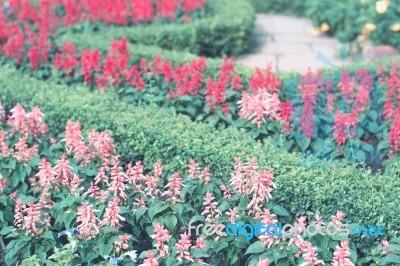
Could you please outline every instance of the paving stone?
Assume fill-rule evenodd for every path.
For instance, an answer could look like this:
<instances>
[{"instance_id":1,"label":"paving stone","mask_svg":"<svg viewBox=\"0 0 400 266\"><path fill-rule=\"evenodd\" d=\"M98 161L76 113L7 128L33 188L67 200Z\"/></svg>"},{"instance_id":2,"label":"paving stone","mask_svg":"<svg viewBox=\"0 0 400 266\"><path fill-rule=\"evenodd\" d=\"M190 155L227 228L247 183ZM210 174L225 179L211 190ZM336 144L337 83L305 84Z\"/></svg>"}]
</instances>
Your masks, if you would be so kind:
<instances>
[{"instance_id":1,"label":"paving stone","mask_svg":"<svg viewBox=\"0 0 400 266\"><path fill-rule=\"evenodd\" d=\"M309 66L314 69L331 65L342 65L341 60L336 58L335 55L337 45L337 41L332 38L311 36L312 23L306 19L281 15L276 15L258 14L255 25L256 41L249 53L240 57L238 62L252 68L258 67L263 68L269 63L272 63L274 69L281 71L293 71L306 72ZM317 52L323 55L324 60L318 60L316 57Z\"/></svg>"}]
</instances>

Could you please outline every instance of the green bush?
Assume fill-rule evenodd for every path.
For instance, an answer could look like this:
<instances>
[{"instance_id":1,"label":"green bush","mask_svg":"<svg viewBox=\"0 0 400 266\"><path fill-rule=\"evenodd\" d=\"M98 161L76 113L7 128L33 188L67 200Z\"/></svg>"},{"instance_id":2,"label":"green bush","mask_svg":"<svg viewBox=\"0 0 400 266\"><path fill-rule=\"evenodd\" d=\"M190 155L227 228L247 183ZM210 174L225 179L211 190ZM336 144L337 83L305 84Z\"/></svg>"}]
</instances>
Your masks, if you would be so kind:
<instances>
[{"instance_id":1,"label":"green bush","mask_svg":"<svg viewBox=\"0 0 400 266\"><path fill-rule=\"evenodd\" d=\"M194 123L184 116L176 115L171 111L149 107L134 107L116 100L114 96L101 93L94 94L82 89L74 91L50 82L44 83L33 79L23 78L14 70L2 66L0 80L0 90L3 101L7 108L19 102L26 106L40 105L49 124L54 128L62 132L68 119L79 121L87 130L94 127L100 130L109 130L118 145L118 151L123 157L123 161L135 161L142 158L148 170L156 160L160 159L165 163L164 167L166 171L178 171L186 169L187 158L194 158L199 162L210 166L214 176L223 180L227 179L226 173L233 167L232 157L239 156L245 160L257 155L261 167L265 168L269 167L274 168L277 188L273 197L279 204L286 207L292 213L309 215L316 212L326 215L333 215L339 210L345 212L351 222L367 225L379 225L385 228L387 234L398 235L400 228L397 222L400 211L398 207L400 196L400 180L395 176L375 175L363 167L349 166L339 162L332 163L311 158L300 158L295 154L284 153L269 143L262 144L253 140L237 129L230 128L218 131L211 125Z\"/></svg>"},{"instance_id":2,"label":"green bush","mask_svg":"<svg viewBox=\"0 0 400 266\"><path fill-rule=\"evenodd\" d=\"M102 27L97 31L93 32L93 27L89 24L80 24L68 30L62 38L71 42L78 40L89 39L94 35L101 36L107 44L114 38L118 38L127 37L131 43L155 46L169 50L187 51L196 54L213 57L227 55L237 55L247 48L252 39L253 26L254 20L254 11L251 5L244 0L221 0L219 1L209 1L207 7L210 14L208 17L197 19L189 23L185 24L149 25L138 25L134 27L124 27L112 26Z\"/></svg>"},{"instance_id":3,"label":"green bush","mask_svg":"<svg viewBox=\"0 0 400 266\"><path fill-rule=\"evenodd\" d=\"M253 5L257 13L282 13L286 14L293 15L303 16L305 11L305 1L303 0L250 0Z\"/></svg>"}]
</instances>

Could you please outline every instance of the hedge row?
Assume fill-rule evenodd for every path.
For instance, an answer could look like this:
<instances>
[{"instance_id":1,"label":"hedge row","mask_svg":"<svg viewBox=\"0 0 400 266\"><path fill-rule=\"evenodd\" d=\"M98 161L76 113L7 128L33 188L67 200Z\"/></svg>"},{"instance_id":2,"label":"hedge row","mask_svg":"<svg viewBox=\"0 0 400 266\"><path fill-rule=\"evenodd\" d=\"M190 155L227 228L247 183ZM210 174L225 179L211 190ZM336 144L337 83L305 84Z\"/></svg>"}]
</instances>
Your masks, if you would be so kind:
<instances>
[{"instance_id":1,"label":"hedge row","mask_svg":"<svg viewBox=\"0 0 400 266\"><path fill-rule=\"evenodd\" d=\"M305 0L250 0L250 1L254 7L257 13L281 13L285 14L303 16L305 12Z\"/></svg>"},{"instance_id":2,"label":"hedge row","mask_svg":"<svg viewBox=\"0 0 400 266\"><path fill-rule=\"evenodd\" d=\"M232 158L236 155L246 159L257 155L261 168L274 167L277 187L273 195L276 201L293 213L310 215L316 211L326 215L333 215L339 210L345 212L351 221L359 224L383 226L391 235L398 235L400 227L397 221L400 214L398 206L400 198L400 180L395 176L373 175L369 170L343 164L339 162L332 163L315 159L310 157L306 159L279 150L269 143L263 144L256 142L239 130L231 128L219 131L210 125L195 123L186 117L174 114L171 110L167 110L149 107L132 106L117 100L113 95L101 93L92 93L84 89L73 90L48 82L46 83L20 76L16 70L4 67L0 67L0 94L4 104L8 109L18 102L28 107L40 105L48 123L59 132L63 132L68 119L79 120L86 130L94 127L100 130L109 130L118 145L118 151L126 161L144 160L144 165L150 169L155 160L162 159L165 171L185 171L188 158L194 158L198 161L211 166L214 178L228 179L226 175L233 165Z\"/></svg>"},{"instance_id":3,"label":"hedge row","mask_svg":"<svg viewBox=\"0 0 400 266\"><path fill-rule=\"evenodd\" d=\"M161 49L187 51L196 54L213 57L227 55L237 55L247 48L252 39L253 26L255 17L253 7L246 0L221 0L217 1L208 1L207 5L209 16L204 18L197 19L187 24L147 25L137 25L133 27L110 26L102 27L97 31L93 33L93 26L89 24L79 25L68 30L62 38L74 43L77 40L88 38L88 36L95 35L100 36L106 43L110 43L111 39L118 38L127 37L131 43L155 46L162 48Z\"/></svg>"}]
</instances>

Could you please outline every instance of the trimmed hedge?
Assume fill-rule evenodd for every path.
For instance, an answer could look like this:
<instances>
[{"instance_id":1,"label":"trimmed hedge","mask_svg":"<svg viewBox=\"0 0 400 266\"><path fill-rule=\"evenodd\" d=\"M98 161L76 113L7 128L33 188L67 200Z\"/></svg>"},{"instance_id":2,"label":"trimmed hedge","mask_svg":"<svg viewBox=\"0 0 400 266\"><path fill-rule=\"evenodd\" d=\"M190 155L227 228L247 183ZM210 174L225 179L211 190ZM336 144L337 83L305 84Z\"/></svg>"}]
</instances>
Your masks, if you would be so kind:
<instances>
[{"instance_id":1,"label":"trimmed hedge","mask_svg":"<svg viewBox=\"0 0 400 266\"><path fill-rule=\"evenodd\" d=\"M112 94L92 93L84 89L73 90L48 82L46 83L20 76L16 70L5 67L0 67L0 95L7 109L19 102L28 107L40 105L48 123L59 132L63 132L68 119L79 120L86 130L95 127L100 130L109 130L118 145L118 152L122 154L125 161L143 160L146 167L150 168L156 160L162 159L165 171L185 171L187 166L187 158L194 158L201 163L210 164L213 173L213 177L227 179L226 175L233 165L232 158L236 155L246 159L257 155L261 168L271 167L275 169L275 180L277 187L273 195L274 199L293 213L310 215L316 211L325 215L333 215L339 210L345 212L351 221L363 225L379 225L385 228L388 235L399 235L400 229L398 222L400 211L398 207L400 196L400 179L396 176L375 175L361 167L349 166L338 162L332 163L311 158L300 158L295 154L286 153L274 147L270 143L263 144L256 142L239 130L231 128L219 131L210 125L191 122L187 117L174 114L171 110L167 110L150 107L134 107L117 100Z\"/></svg>"},{"instance_id":2,"label":"trimmed hedge","mask_svg":"<svg viewBox=\"0 0 400 266\"><path fill-rule=\"evenodd\" d=\"M210 16L198 19L186 24L146 25L137 25L133 27L110 26L102 27L95 34L101 36L106 43L110 43L111 39L118 38L127 37L130 43L156 46L163 49L187 51L196 54L213 57L227 55L238 55L247 48L252 39L255 15L251 4L244 0L221 0L217 1L208 1L207 6ZM62 38L70 42L74 42L87 38L94 33L90 24L81 24L69 30Z\"/></svg>"},{"instance_id":3,"label":"trimmed hedge","mask_svg":"<svg viewBox=\"0 0 400 266\"><path fill-rule=\"evenodd\" d=\"M250 0L250 1L254 7L257 13L280 13L292 15L304 16L305 10L305 1L307 0Z\"/></svg>"}]
</instances>

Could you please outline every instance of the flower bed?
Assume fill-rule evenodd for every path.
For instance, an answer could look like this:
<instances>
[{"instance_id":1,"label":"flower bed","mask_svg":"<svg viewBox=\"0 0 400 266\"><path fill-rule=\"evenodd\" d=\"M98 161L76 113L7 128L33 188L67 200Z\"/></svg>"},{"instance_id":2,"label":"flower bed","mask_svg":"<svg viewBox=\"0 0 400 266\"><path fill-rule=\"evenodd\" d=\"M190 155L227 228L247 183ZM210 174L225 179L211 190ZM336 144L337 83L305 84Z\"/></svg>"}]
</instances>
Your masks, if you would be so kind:
<instances>
[{"instance_id":1,"label":"flower bed","mask_svg":"<svg viewBox=\"0 0 400 266\"><path fill-rule=\"evenodd\" d=\"M271 262L278 263L299 263L314 264L328 262L337 263L345 261L349 265L357 260L357 253L363 256L359 261L366 263L374 261L396 263L400 262L393 257L398 251L398 239L391 242L384 241L380 245L356 238L350 243L347 236L310 236L301 230L296 237L260 236L253 240L244 236L221 236L205 235L191 236L186 227L189 222L207 222L215 225L232 223L239 219L241 223L253 223L259 219L261 225L278 225L278 221L290 222L293 218L284 208L274 203L275 169L260 169L256 156L246 163L234 157L234 166L227 174L225 179L216 178L209 167L203 168L191 158L184 172L165 173L162 161L155 160L152 170L147 171L141 161L122 164L116 150L115 143L108 131L100 132L93 128L86 137L82 132L80 123L68 120L63 137L53 137L54 130L45 123L47 119L38 106L28 112L18 104L6 114L1 106L2 121L8 113L7 122L3 121L0 133L1 162L3 169L0 176L0 183L3 226L0 235L6 236L6 250L5 263L9 265L24 259L23 264L42 264L57 265L87 263L132 265L132 260L147 265L184 265L194 263L267 265ZM313 217L301 216L296 221L301 225L321 223L323 218L318 214ZM330 218L332 225L339 226L345 222L345 213L339 212Z\"/></svg>"},{"instance_id":2,"label":"flower bed","mask_svg":"<svg viewBox=\"0 0 400 266\"><path fill-rule=\"evenodd\" d=\"M79 120L84 128L89 129L108 130L115 140L117 152L122 155L121 160L126 163L141 160L148 171L156 160L162 160L165 172L171 174L175 171L184 172L187 166L187 158L192 158L203 165L209 165L215 179L225 180L228 172L232 169L232 158L238 156L245 160L249 160L256 155L261 168L273 167L277 188L274 193L274 199L291 213L302 214L319 212L328 215L333 215L338 211L345 211L352 223L375 224L382 226L393 236L398 235L399 229L396 218L400 215L397 205L399 194L396 190L399 186L397 177L393 175L387 176L376 175L365 169L342 164L323 161L312 158L300 158L296 155L287 153L273 147L269 142L265 144L258 143L234 128L218 131L210 125L197 124L182 116L175 116L171 112L151 107L132 107L115 99L112 94L92 93L85 90L72 91L65 87L49 82L45 83L25 78L17 78L15 70L1 68L0 91L6 106L11 107L18 102L30 106L40 105L49 124L58 132L63 131L68 119ZM365 192L367 183L369 193Z\"/></svg>"}]
</instances>

